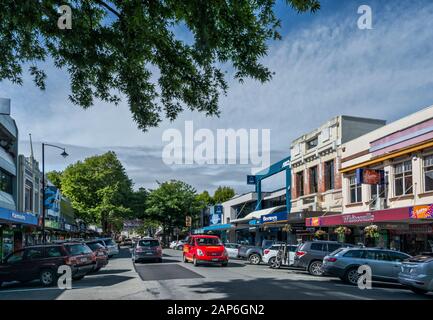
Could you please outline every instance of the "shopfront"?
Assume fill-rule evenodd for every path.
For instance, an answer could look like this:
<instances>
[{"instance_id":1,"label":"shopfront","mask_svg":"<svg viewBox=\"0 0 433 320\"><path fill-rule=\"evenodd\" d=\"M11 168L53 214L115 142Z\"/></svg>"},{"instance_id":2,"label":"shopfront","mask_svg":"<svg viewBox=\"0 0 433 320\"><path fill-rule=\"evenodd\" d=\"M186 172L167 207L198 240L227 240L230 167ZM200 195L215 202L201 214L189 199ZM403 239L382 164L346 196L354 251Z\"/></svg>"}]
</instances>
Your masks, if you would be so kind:
<instances>
[{"instance_id":1,"label":"shopfront","mask_svg":"<svg viewBox=\"0 0 433 320\"><path fill-rule=\"evenodd\" d=\"M21 248L25 245L30 244L26 241L30 241L31 235L37 227L37 217L28 213L23 213L3 208L0 208L0 258L3 258L13 251Z\"/></svg>"},{"instance_id":2,"label":"shopfront","mask_svg":"<svg viewBox=\"0 0 433 320\"><path fill-rule=\"evenodd\" d=\"M388 248L406 252L410 254L415 254L426 251L433 251L433 220L430 212L433 212L433 205L421 206L389 209L348 214L342 214L309 218L306 219L306 226L318 229L327 229L328 238L336 237L338 229L346 232L343 238L345 242L357 244L361 243L367 246L374 246Z\"/></svg>"}]
</instances>

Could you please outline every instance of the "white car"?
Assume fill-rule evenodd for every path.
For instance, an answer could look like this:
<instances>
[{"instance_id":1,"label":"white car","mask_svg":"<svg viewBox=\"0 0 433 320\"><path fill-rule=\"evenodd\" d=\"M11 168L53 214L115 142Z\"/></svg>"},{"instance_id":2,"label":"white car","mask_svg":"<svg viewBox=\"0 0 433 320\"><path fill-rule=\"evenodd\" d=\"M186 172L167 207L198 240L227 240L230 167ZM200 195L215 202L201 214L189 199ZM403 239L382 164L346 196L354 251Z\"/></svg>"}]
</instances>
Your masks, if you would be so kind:
<instances>
[{"instance_id":1,"label":"white car","mask_svg":"<svg viewBox=\"0 0 433 320\"><path fill-rule=\"evenodd\" d=\"M231 258L238 258L238 250L240 246L240 244L232 243L225 243L224 245L230 259Z\"/></svg>"},{"instance_id":2,"label":"white car","mask_svg":"<svg viewBox=\"0 0 433 320\"><path fill-rule=\"evenodd\" d=\"M99 243L101 244L107 249L108 253L108 257L110 258L114 256L119 254L119 248L117 243L111 238L99 238L94 240L94 241Z\"/></svg>"},{"instance_id":3,"label":"white car","mask_svg":"<svg viewBox=\"0 0 433 320\"><path fill-rule=\"evenodd\" d=\"M170 249L174 249L178 242L179 241L172 241L171 243L170 241L169 247Z\"/></svg>"},{"instance_id":4,"label":"white car","mask_svg":"<svg viewBox=\"0 0 433 320\"><path fill-rule=\"evenodd\" d=\"M276 258L278 251L281 247L280 243L275 245L273 245L269 248L264 250L262 260L265 264L272 265ZM298 246L299 245L287 245L289 251L288 254L288 262L287 260L282 262L282 265L290 266L294 264L294 259L296 250Z\"/></svg>"},{"instance_id":5,"label":"white car","mask_svg":"<svg viewBox=\"0 0 433 320\"><path fill-rule=\"evenodd\" d=\"M179 240L173 248L176 250L183 250L183 247L186 242L185 240Z\"/></svg>"}]
</instances>

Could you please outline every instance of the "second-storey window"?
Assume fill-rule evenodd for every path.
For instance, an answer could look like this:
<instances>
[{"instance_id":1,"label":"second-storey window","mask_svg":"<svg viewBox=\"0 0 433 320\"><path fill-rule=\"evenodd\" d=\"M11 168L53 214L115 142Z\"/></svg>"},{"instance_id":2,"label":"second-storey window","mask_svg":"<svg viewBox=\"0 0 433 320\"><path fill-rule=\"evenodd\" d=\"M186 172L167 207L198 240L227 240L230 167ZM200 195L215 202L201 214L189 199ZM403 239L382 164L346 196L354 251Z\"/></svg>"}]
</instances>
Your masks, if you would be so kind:
<instances>
[{"instance_id":1,"label":"second-storey window","mask_svg":"<svg viewBox=\"0 0 433 320\"><path fill-rule=\"evenodd\" d=\"M412 194L413 190L412 183L412 164L410 160L398 164L394 166L395 173L394 174L394 182L395 196L399 196L403 195Z\"/></svg>"},{"instance_id":2,"label":"second-storey window","mask_svg":"<svg viewBox=\"0 0 433 320\"><path fill-rule=\"evenodd\" d=\"M303 196L304 194L304 176L303 171L301 171L296 173L296 186L297 196Z\"/></svg>"},{"instance_id":3,"label":"second-storey window","mask_svg":"<svg viewBox=\"0 0 433 320\"><path fill-rule=\"evenodd\" d=\"M357 183L356 176L354 175L349 177L350 195L350 203L353 203L362 202L362 185Z\"/></svg>"},{"instance_id":4,"label":"second-storey window","mask_svg":"<svg viewBox=\"0 0 433 320\"><path fill-rule=\"evenodd\" d=\"M310 189L310 193L317 193L318 191L318 179L317 170L317 166L316 166L309 168L309 175Z\"/></svg>"},{"instance_id":5,"label":"second-storey window","mask_svg":"<svg viewBox=\"0 0 433 320\"><path fill-rule=\"evenodd\" d=\"M324 165L325 173L325 191L334 189L334 160L330 160L330 161L325 162L325 167Z\"/></svg>"},{"instance_id":6,"label":"second-storey window","mask_svg":"<svg viewBox=\"0 0 433 320\"><path fill-rule=\"evenodd\" d=\"M433 191L433 155L429 155L424 158L423 166L424 178L424 188L426 192L429 191Z\"/></svg>"}]
</instances>

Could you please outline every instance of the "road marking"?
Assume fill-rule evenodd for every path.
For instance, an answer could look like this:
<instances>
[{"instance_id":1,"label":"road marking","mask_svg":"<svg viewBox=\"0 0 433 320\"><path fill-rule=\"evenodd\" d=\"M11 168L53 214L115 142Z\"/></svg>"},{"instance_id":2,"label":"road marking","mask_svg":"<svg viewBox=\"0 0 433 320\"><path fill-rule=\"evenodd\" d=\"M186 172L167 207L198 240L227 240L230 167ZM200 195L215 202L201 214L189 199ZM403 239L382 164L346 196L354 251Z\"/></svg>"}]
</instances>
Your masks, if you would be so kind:
<instances>
[{"instance_id":1,"label":"road marking","mask_svg":"<svg viewBox=\"0 0 433 320\"><path fill-rule=\"evenodd\" d=\"M373 299L361 296L356 295L343 292L333 291L326 291L333 295L338 295L343 297L356 299L361 300L373 300Z\"/></svg>"}]
</instances>

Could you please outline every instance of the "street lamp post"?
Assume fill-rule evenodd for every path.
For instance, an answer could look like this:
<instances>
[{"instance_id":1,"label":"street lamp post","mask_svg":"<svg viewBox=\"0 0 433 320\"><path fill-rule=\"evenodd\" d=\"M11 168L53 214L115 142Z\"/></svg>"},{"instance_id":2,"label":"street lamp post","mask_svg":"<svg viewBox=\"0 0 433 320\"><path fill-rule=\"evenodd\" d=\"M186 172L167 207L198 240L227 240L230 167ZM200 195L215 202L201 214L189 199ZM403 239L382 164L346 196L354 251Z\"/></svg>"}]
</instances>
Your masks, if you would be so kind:
<instances>
[{"instance_id":1,"label":"street lamp post","mask_svg":"<svg viewBox=\"0 0 433 320\"><path fill-rule=\"evenodd\" d=\"M42 241L44 245L46 244L45 225L46 210L45 205L45 146L47 146L57 148L63 151L61 154L65 159L68 155L66 152L65 148L60 147L55 145L44 143L42 143L42 195L43 193L42 200L43 198L42 205Z\"/></svg>"}]
</instances>

